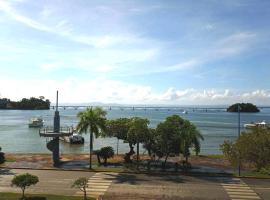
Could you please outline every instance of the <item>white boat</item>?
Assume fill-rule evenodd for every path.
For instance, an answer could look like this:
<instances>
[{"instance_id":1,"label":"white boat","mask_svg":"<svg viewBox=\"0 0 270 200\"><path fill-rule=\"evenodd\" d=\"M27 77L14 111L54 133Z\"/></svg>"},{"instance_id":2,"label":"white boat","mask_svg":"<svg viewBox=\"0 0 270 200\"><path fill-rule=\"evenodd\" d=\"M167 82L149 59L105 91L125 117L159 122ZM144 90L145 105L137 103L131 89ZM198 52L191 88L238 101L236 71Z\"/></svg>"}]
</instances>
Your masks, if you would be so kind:
<instances>
[{"instance_id":1,"label":"white boat","mask_svg":"<svg viewBox=\"0 0 270 200\"><path fill-rule=\"evenodd\" d=\"M61 137L59 138L65 142L72 144L84 144L84 137L83 137L80 135L76 133L74 133L74 134L70 136Z\"/></svg>"},{"instance_id":2,"label":"white boat","mask_svg":"<svg viewBox=\"0 0 270 200\"><path fill-rule=\"evenodd\" d=\"M34 118L30 119L29 125L28 123L29 128L38 128L43 127L44 123L44 120L41 118Z\"/></svg>"},{"instance_id":3,"label":"white boat","mask_svg":"<svg viewBox=\"0 0 270 200\"><path fill-rule=\"evenodd\" d=\"M71 144L84 144L84 137L80 136L82 135L76 134L71 135L73 136L69 136L69 140Z\"/></svg>"},{"instance_id":4,"label":"white boat","mask_svg":"<svg viewBox=\"0 0 270 200\"><path fill-rule=\"evenodd\" d=\"M185 110L181 113L184 114L188 114L188 111Z\"/></svg>"},{"instance_id":5,"label":"white boat","mask_svg":"<svg viewBox=\"0 0 270 200\"><path fill-rule=\"evenodd\" d=\"M264 121L260 122L247 124L244 124L244 127L248 129L253 128L259 127L264 128L267 126L267 123Z\"/></svg>"}]
</instances>

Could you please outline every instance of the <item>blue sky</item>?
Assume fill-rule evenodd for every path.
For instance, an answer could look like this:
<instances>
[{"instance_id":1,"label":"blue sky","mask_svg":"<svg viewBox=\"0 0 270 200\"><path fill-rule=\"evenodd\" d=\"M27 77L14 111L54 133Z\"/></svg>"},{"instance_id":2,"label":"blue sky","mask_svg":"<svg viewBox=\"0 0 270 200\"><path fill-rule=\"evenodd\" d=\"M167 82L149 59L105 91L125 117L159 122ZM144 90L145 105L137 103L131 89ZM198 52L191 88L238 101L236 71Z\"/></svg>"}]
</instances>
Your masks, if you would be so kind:
<instances>
[{"instance_id":1,"label":"blue sky","mask_svg":"<svg viewBox=\"0 0 270 200\"><path fill-rule=\"evenodd\" d=\"M239 101L250 102L261 104L269 104L270 92L270 65L270 20L270 1L231 0L221 1L217 0L187 1L131 1L127 0L123 1L49 0L44 1L24 0L0 0L0 96L18 99L24 97L44 95L54 101L55 90L59 89L63 101L76 103L85 102L122 103L139 104L228 104Z\"/></svg>"}]
</instances>

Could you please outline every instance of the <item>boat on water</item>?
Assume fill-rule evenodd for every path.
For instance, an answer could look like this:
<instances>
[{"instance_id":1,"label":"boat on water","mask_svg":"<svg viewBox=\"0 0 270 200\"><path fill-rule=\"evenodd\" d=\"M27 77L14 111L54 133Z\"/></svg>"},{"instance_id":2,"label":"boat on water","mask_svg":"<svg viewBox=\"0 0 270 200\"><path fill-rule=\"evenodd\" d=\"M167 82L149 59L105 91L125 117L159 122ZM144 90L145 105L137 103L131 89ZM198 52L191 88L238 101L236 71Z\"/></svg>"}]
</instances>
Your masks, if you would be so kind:
<instances>
[{"instance_id":1,"label":"boat on water","mask_svg":"<svg viewBox=\"0 0 270 200\"><path fill-rule=\"evenodd\" d=\"M60 137L61 140L68 143L73 144L84 144L84 137L83 137L80 135L76 133L74 133L70 136Z\"/></svg>"},{"instance_id":2,"label":"boat on water","mask_svg":"<svg viewBox=\"0 0 270 200\"><path fill-rule=\"evenodd\" d=\"M29 128L39 128L43 127L44 123L44 120L42 118L38 117L39 118L34 118L30 119L29 125L28 123Z\"/></svg>"},{"instance_id":3,"label":"boat on water","mask_svg":"<svg viewBox=\"0 0 270 200\"><path fill-rule=\"evenodd\" d=\"M267 127L267 123L264 121L260 122L247 124L244 124L244 127L248 129L255 128L259 128L257 127L263 128Z\"/></svg>"},{"instance_id":4,"label":"boat on water","mask_svg":"<svg viewBox=\"0 0 270 200\"><path fill-rule=\"evenodd\" d=\"M184 114L188 114L188 111L185 110L181 113Z\"/></svg>"}]
</instances>

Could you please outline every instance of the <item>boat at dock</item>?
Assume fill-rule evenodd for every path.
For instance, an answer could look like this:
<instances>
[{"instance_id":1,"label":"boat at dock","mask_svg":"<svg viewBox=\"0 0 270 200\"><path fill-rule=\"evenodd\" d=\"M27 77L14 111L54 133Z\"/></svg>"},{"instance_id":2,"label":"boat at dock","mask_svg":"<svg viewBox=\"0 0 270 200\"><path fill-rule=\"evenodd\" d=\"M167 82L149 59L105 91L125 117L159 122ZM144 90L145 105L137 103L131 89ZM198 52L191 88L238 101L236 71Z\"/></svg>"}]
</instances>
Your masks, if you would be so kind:
<instances>
[{"instance_id":1,"label":"boat at dock","mask_svg":"<svg viewBox=\"0 0 270 200\"><path fill-rule=\"evenodd\" d=\"M68 143L73 144L84 144L84 137L83 137L80 135L76 133L74 133L70 136L66 136L60 137L60 141L61 140Z\"/></svg>"},{"instance_id":2,"label":"boat at dock","mask_svg":"<svg viewBox=\"0 0 270 200\"><path fill-rule=\"evenodd\" d=\"M244 124L244 126L246 129L257 128L266 128L267 127L267 123L264 121L260 122L247 124Z\"/></svg>"},{"instance_id":3,"label":"boat at dock","mask_svg":"<svg viewBox=\"0 0 270 200\"><path fill-rule=\"evenodd\" d=\"M44 120L42 118L38 117L39 118L34 118L30 119L29 125L28 123L29 128L39 128L43 127L44 123Z\"/></svg>"}]
</instances>

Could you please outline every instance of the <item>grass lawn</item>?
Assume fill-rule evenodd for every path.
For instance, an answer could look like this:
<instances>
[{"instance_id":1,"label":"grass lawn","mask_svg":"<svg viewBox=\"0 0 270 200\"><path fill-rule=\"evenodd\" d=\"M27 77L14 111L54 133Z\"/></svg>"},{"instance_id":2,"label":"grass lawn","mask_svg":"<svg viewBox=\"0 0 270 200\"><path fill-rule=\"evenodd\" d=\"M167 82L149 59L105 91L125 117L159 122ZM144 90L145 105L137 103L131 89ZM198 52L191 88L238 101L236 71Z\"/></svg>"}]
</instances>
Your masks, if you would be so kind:
<instances>
[{"instance_id":1,"label":"grass lawn","mask_svg":"<svg viewBox=\"0 0 270 200\"><path fill-rule=\"evenodd\" d=\"M266 178L270 179L270 175L261 173L259 172L244 172L240 174L242 175L240 176L245 177L249 177L262 178ZM238 176L238 174L234 174L237 176Z\"/></svg>"},{"instance_id":2,"label":"grass lawn","mask_svg":"<svg viewBox=\"0 0 270 200\"><path fill-rule=\"evenodd\" d=\"M83 197L78 197L70 196L72 197L66 196L51 195L43 194L37 194L33 195L29 194L26 194L26 200L83 200ZM0 193L0 200L19 200L21 198L21 194L17 193ZM95 198L87 198L90 200L95 200Z\"/></svg>"}]
</instances>

